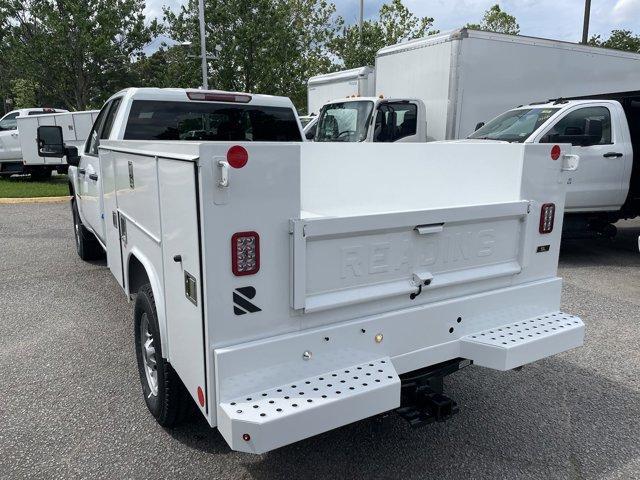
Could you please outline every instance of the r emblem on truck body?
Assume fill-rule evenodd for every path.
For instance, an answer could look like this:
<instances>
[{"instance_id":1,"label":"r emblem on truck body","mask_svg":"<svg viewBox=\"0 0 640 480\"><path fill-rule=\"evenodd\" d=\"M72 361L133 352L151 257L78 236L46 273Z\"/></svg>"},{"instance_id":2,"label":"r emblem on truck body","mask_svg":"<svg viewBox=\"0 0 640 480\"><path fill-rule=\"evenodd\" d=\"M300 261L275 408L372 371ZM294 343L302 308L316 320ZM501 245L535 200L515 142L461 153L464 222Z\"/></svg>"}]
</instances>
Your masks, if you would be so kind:
<instances>
[{"instance_id":1,"label":"r emblem on truck body","mask_svg":"<svg viewBox=\"0 0 640 480\"><path fill-rule=\"evenodd\" d=\"M251 286L236 288L233 294L234 311L235 315L243 315L249 313L255 313L261 311L259 307L249 301L256 296L256 289Z\"/></svg>"}]
</instances>

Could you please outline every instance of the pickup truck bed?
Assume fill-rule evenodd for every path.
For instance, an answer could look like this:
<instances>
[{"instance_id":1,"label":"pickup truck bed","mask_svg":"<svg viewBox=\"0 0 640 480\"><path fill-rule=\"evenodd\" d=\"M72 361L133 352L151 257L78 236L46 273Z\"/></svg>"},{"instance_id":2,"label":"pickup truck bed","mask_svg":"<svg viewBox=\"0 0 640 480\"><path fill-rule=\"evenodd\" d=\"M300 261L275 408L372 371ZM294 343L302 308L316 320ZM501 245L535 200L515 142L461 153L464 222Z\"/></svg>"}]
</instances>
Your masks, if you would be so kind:
<instances>
[{"instance_id":1,"label":"pickup truck bed","mask_svg":"<svg viewBox=\"0 0 640 480\"><path fill-rule=\"evenodd\" d=\"M508 370L582 344L584 327L580 319L559 311L562 281L556 275L568 165L561 154L566 145L444 144L367 145L244 143L105 141L99 147L108 266L128 294L133 295L146 278L153 291L160 326L162 351L212 427L216 425L233 450L263 452L339 426L401 406L401 375L445 362L466 359L490 368Z\"/></svg>"}]
</instances>

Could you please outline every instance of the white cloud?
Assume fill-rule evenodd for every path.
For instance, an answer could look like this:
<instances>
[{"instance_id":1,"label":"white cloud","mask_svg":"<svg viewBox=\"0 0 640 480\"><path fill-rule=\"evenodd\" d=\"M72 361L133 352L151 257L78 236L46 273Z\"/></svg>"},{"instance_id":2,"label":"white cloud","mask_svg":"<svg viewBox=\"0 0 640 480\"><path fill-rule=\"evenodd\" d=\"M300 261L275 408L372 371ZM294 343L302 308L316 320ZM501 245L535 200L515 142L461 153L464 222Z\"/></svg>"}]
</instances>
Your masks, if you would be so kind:
<instances>
[{"instance_id":1,"label":"white cloud","mask_svg":"<svg viewBox=\"0 0 640 480\"><path fill-rule=\"evenodd\" d=\"M640 0L618 0L612 10L611 18L618 24L626 25L630 22L637 21L640 16Z\"/></svg>"}]
</instances>

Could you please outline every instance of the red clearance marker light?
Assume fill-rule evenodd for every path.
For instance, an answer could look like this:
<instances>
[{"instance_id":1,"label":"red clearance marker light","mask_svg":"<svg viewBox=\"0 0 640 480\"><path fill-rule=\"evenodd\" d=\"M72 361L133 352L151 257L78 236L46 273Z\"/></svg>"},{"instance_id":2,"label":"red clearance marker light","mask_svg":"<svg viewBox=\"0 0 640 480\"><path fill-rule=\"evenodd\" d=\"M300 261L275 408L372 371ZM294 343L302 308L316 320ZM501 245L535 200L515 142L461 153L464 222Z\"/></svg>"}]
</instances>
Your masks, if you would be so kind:
<instances>
[{"instance_id":1,"label":"red clearance marker light","mask_svg":"<svg viewBox=\"0 0 640 480\"><path fill-rule=\"evenodd\" d=\"M201 387L199 386L197 389L197 395L200 406L203 407L205 406L205 400L204 393Z\"/></svg>"},{"instance_id":2,"label":"red clearance marker light","mask_svg":"<svg viewBox=\"0 0 640 480\"><path fill-rule=\"evenodd\" d=\"M551 157L553 161L558 160L561 154L561 149L559 145L554 145L551 150Z\"/></svg>"},{"instance_id":3,"label":"red clearance marker light","mask_svg":"<svg viewBox=\"0 0 640 480\"><path fill-rule=\"evenodd\" d=\"M227 161L231 167L238 169L243 167L247 164L248 160L248 153L246 149L241 146L237 145L230 148L227 153Z\"/></svg>"},{"instance_id":4,"label":"red clearance marker light","mask_svg":"<svg viewBox=\"0 0 640 480\"><path fill-rule=\"evenodd\" d=\"M554 223L555 215L555 204L551 203L548 203L541 206L541 213L539 227L539 234L547 234L552 232Z\"/></svg>"},{"instance_id":5,"label":"red clearance marker light","mask_svg":"<svg viewBox=\"0 0 640 480\"><path fill-rule=\"evenodd\" d=\"M253 230L248 232L238 232L233 235L231 241L232 263L232 271L235 276L241 276L252 275L258 272L260 268L260 254L259 235Z\"/></svg>"}]
</instances>

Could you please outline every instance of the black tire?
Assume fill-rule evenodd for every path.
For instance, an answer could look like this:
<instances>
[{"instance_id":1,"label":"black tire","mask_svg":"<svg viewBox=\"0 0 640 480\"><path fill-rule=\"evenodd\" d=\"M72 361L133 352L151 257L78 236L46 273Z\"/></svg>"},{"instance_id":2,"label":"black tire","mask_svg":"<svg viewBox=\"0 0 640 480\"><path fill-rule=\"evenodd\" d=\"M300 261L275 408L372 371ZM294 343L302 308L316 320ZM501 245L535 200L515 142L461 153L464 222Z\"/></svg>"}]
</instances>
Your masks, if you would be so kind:
<instances>
[{"instance_id":1,"label":"black tire","mask_svg":"<svg viewBox=\"0 0 640 480\"><path fill-rule=\"evenodd\" d=\"M86 261L99 259L104 256L104 251L92 233L85 228L82 222L77 209L76 201L72 199L71 203L74 226L74 235L77 253L82 260Z\"/></svg>"},{"instance_id":2,"label":"black tire","mask_svg":"<svg viewBox=\"0 0 640 480\"><path fill-rule=\"evenodd\" d=\"M169 363L163 358L155 302L150 284L142 285L137 294L134 311L134 324L136 355L143 395L147 406L150 412L161 426L168 428L178 425L184 418L188 399L186 390L179 377ZM147 377L143 348L143 337L149 339L143 332L141 327L144 323L145 314L148 332L151 336L151 345L154 351L155 361L155 371L157 376L155 394Z\"/></svg>"}]
</instances>

